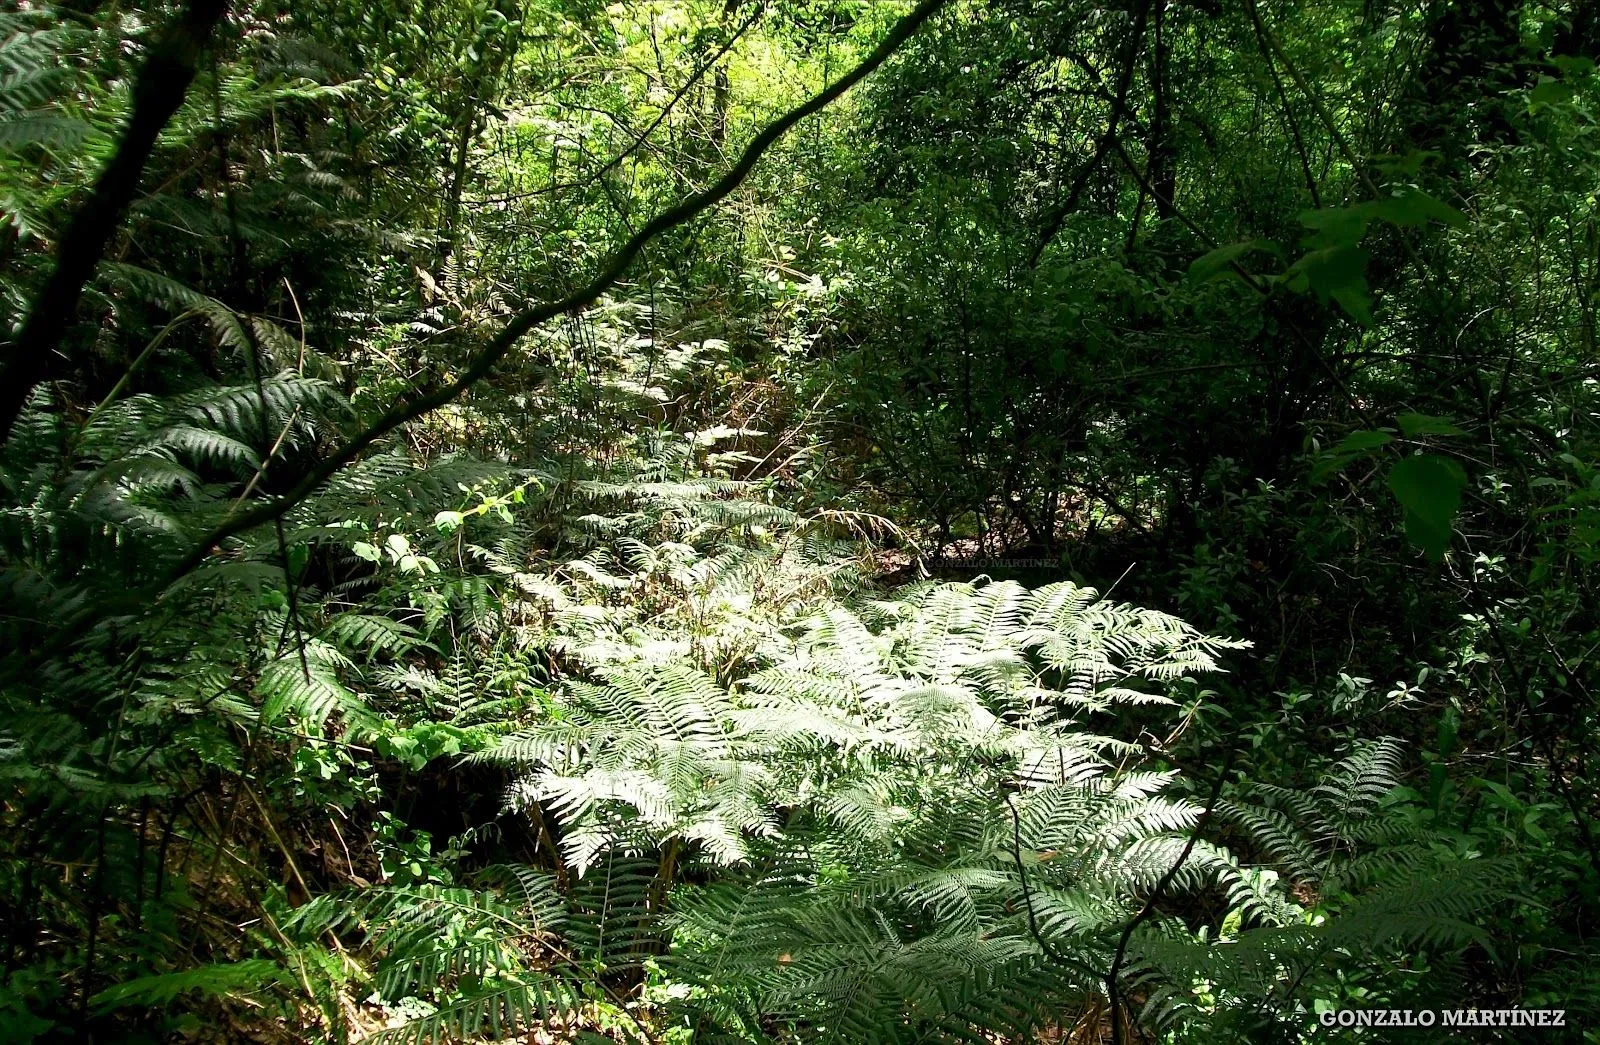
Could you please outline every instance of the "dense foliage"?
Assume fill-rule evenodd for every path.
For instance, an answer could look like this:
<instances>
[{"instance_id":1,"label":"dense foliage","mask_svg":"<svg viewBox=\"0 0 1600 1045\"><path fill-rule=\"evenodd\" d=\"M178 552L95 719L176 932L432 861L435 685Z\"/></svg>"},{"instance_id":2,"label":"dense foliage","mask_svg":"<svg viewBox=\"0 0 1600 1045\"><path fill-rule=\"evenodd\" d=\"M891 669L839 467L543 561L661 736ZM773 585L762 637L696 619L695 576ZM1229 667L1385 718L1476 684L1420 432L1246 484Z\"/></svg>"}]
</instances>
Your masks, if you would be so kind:
<instances>
[{"instance_id":1,"label":"dense foliage","mask_svg":"<svg viewBox=\"0 0 1600 1045\"><path fill-rule=\"evenodd\" d=\"M1419 5L1261 0L717 0L62 1L0 12L0 744L0 1037L3 1041L1288 1042L1325 1038L1336 1009L1560 1008L1568 1020L1540 1040L1600 1040L1600 591L1600 180L1600 7L1581 0L1427 0Z\"/></svg>"}]
</instances>

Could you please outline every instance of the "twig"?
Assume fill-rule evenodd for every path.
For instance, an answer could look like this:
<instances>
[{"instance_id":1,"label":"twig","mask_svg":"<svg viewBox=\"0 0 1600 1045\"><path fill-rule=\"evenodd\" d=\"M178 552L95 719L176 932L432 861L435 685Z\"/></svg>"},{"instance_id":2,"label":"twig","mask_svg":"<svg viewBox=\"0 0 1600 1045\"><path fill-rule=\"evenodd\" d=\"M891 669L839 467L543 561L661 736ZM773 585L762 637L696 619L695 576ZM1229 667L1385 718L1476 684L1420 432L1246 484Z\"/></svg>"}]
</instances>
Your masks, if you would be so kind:
<instances>
[{"instance_id":1,"label":"twig","mask_svg":"<svg viewBox=\"0 0 1600 1045\"><path fill-rule=\"evenodd\" d=\"M580 181L558 182L525 192L508 194L487 198L482 202L492 204L507 203L591 184L617 167L647 142L650 137L666 119L690 89L726 55L743 35L765 12L764 2L745 22L740 25L717 52L696 68L648 126L636 134L630 144ZM616 122L611 113L601 113Z\"/></svg>"},{"instance_id":2,"label":"twig","mask_svg":"<svg viewBox=\"0 0 1600 1045\"><path fill-rule=\"evenodd\" d=\"M1091 966L1057 950L1048 942L1039 929L1031 891L1021 856L1020 835L1020 818L1014 799L1007 795L1005 802L1012 818L1012 857L1016 868L1023 897L1029 934L1047 957L1054 961L1073 967L1093 979L1102 979L1101 973Z\"/></svg>"},{"instance_id":3,"label":"twig","mask_svg":"<svg viewBox=\"0 0 1600 1045\"><path fill-rule=\"evenodd\" d=\"M1119 125L1127 107L1127 98L1134 76L1150 8L1150 0L1142 0L1134 14L1134 23L1123 60L1105 128L1091 156L1078 170L1066 198L1052 207L1028 258L1028 268L1036 267L1044 251L1059 232L1067 217L1077 206L1091 176L1116 142Z\"/></svg>"},{"instance_id":4,"label":"twig","mask_svg":"<svg viewBox=\"0 0 1600 1045\"><path fill-rule=\"evenodd\" d=\"M1153 915L1156 904L1188 859L1215 811L1222 789L1231 770L1238 748L1231 749L1215 782L1206 807L1196 822L1183 849L1175 862L1155 885L1143 906L1125 926L1120 936L1110 968L1105 978L1112 1024L1112 1044L1122 1044L1121 997L1120 977L1128 946L1135 930Z\"/></svg>"}]
</instances>

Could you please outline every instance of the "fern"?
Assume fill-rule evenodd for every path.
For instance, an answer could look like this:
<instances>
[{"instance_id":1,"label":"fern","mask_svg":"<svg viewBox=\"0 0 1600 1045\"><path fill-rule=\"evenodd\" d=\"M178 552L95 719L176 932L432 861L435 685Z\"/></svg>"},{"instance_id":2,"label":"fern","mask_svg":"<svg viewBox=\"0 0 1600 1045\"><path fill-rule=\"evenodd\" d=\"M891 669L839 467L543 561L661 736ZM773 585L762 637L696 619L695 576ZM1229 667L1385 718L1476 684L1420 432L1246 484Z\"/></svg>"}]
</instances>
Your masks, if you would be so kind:
<instances>
[{"instance_id":1,"label":"fern","mask_svg":"<svg viewBox=\"0 0 1600 1045\"><path fill-rule=\"evenodd\" d=\"M1235 1022L1260 1034L1269 1023L1289 1028L1309 1019L1309 1003L1351 955L1428 953L1441 961L1484 938L1475 923L1483 911L1504 899L1514 879L1511 865L1491 858L1461 860L1443 838L1390 800L1398 784L1402 750L1392 739L1362 743L1306 791L1253 784L1218 808L1281 867L1286 879L1234 876L1229 896L1243 929L1218 945L1158 929L1138 941L1135 980L1148 994L1146 1016L1154 1025L1168 1027L1196 1019L1221 1028ZM1282 881L1320 893L1326 912L1315 918L1282 891ZM1262 890L1262 881L1278 882L1275 888Z\"/></svg>"},{"instance_id":2,"label":"fern","mask_svg":"<svg viewBox=\"0 0 1600 1045\"><path fill-rule=\"evenodd\" d=\"M105 1011L134 1005L165 1007L192 991L214 996L247 995L284 982L287 972L276 963L265 959L249 959L233 963L206 965L180 971L125 980L96 994L90 1002Z\"/></svg>"}]
</instances>

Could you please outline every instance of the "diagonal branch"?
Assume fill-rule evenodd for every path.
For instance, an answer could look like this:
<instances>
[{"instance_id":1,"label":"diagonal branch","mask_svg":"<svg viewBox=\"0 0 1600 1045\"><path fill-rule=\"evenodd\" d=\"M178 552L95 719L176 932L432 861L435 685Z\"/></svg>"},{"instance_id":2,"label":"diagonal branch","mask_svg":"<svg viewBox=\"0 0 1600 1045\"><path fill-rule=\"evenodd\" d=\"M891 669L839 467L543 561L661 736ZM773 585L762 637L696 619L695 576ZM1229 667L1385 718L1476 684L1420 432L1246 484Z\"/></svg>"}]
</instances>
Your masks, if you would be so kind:
<instances>
[{"instance_id":1,"label":"diagonal branch","mask_svg":"<svg viewBox=\"0 0 1600 1045\"><path fill-rule=\"evenodd\" d=\"M189 0L181 15L165 29L140 70L134 89L131 115L114 155L97 179L89 199L76 211L57 249L55 266L0 367L0 445L5 441L34 387L52 375L57 349L75 315L83 291L136 192L158 136L182 104L196 73L198 61L227 6L227 0Z\"/></svg>"},{"instance_id":2,"label":"diagonal branch","mask_svg":"<svg viewBox=\"0 0 1600 1045\"><path fill-rule=\"evenodd\" d=\"M516 314L478 354L455 380L439 388L400 403L313 468L292 490L228 519L203 538L160 584L163 589L199 567L219 543L257 526L277 520L385 435L454 401L474 384L483 379L520 339L544 321L592 305L621 278L643 249L660 235L687 222L726 198L742 183L766 151L799 122L819 112L880 66L945 4L946 0L924 0L900 21L859 65L810 99L776 119L752 140L733 167L714 184L659 214L604 261L599 272L587 285L556 301L530 307Z\"/></svg>"},{"instance_id":3,"label":"diagonal branch","mask_svg":"<svg viewBox=\"0 0 1600 1045\"><path fill-rule=\"evenodd\" d=\"M94 625L115 612L127 612L159 595L203 564L217 546L229 538L282 517L385 435L450 403L489 374L501 358L526 334L549 319L587 307L614 285L649 243L669 230L686 223L727 197L742 183L767 150L801 121L825 108L885 62L943 6L948 0L923 0L897 24L859 65L810 99L776 119L752 140L733 167L712 185L659 214L608 257L590 283L556 301L531 307L515 314L452 383L401 402L314 467L288 492L230 517L197 542L190 552L152 587L103 604L89 604L57 628L49 643L31 650L14 671L21 672L62 651Z\"/></svg>"},{"instance_id":4,"label":"diagonal branch","mask_svg":"<svg viewBox=\"0 0 1600 1045\"><path fill-rule=\"evenodd\" d=\"M1116 141L1120 124L1126 114L1129 92L1133 82L1151 5L1149 0L1141 0L1133 13L1133 23L1127 42L1105 126L1092 154L1079 168L1067 193L1041 216L1042 224L1028 258L1028 268L1036 268L1044 252L1060 231L1067 218L1077 207L1093 174L1101 165Z\"/></svg>"}]
</instances>

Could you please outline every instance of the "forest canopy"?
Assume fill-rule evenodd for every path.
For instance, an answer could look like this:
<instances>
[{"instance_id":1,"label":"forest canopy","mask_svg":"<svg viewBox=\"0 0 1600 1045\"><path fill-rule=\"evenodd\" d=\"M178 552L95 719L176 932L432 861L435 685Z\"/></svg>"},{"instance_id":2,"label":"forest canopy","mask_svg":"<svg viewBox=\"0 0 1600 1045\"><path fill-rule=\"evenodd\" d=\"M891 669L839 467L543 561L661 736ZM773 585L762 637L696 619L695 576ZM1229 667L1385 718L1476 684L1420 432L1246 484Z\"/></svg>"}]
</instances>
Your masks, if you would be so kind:
<instances>
[{"instance_id":1,"label":"forest canopy","mask_svg":"<svg viewBox=\"0 0 1600 1045\"><path fill-rule=\"evenodd\" d=\"M1600 5L1584 0L617 0L69 0L0 9L0 1041L19 1042L1211 1043L1335 1041L1364 1012L1427 1014L1406 1032L1367 1027L1364 1041L1455 1039L1441 1013L1496 1009L1541 1022L1478 1029L1482 1040L1600 1041L1600 352Z\"/></svg>"}]
</instances>

